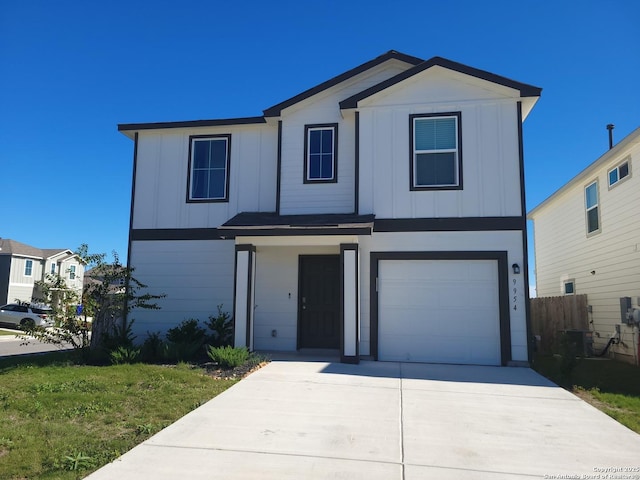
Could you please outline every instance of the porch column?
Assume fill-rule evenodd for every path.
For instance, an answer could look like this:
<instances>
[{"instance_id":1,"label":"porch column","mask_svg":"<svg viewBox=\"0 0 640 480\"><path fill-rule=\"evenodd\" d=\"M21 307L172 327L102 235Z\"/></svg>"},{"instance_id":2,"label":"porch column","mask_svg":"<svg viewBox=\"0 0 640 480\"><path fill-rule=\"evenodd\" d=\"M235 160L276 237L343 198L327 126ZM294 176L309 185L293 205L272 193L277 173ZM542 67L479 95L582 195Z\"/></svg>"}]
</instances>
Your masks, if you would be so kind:
<instances>
[{"instance_id":1,"label":"porch column","mask_svg":"<svg viewBox=\"0 0 640 480\"><path fill-rule=\"evenodd\" d=\"M234 311L234 347L240 347L244 346L253 351L253 324L255 291L254 287L255 283L255 246L248 244L242 244L235 247Z\"/></svg>"},{"instance_id":2,"label":"porch column","mask_svg":"<svg viewBox=\"0 0 640 480\"><path fill-rule=\"evenodd\" d=\"M358 244L341 244L340 248L341 266L340 307L341 345L341 361L344 363L359 363L359 326L360 322L359 315L359 281L358 277L359 257Z\"/></svg>"}]
</instances>

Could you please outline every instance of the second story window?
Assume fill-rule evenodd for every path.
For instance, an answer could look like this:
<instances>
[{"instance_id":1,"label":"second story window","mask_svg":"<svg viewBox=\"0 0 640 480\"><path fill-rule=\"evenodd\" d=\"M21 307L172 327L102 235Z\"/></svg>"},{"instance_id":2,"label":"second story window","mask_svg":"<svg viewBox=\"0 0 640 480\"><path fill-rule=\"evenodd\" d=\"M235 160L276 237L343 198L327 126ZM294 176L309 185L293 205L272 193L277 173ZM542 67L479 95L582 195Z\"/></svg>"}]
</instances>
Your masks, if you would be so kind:
<instances>
[{"instance_id":1,"label":"second story window","mask_svg":"<svg viewBox=\"0 0 640 480\"><path fill-rule=\"evenodd\" d=\"M27 276L32 276L33 262L32 260L26 260L25 263L25 268L24 275Z\"/></svg>"},{"instance_id":2,"label":"second story window","mask_svg":"<svg viewBox=\"0 0 640 480\"><path fill-rule=\"evenodd\" d=\"M188 195L187 200L192 202L201 201L228 201L229 173L230 145L231 135L217 135L216 136L198 137L190 136L189 180Z\"/></svg>"},{"instance_id":3,"label":"second story window","mask_svg":"<svg viewBox=\"0 0 640 480\"><path fill-rule=\"evenodd\" d=\"M630 162L626 161L613 169L608 173L609 183L610 188L615 185L625 178L629 176L629 163Z\"/></svg>"},{"instance_id":4,"label":"second story window","mask_svg":"<svg viewBox=\"0 0 640 480\"><path fill-rule=\"evenodd\" d=\"M462 166L460 121L461 115L458 111L453 113L425 114L410 115L411 167L411 190L436 189L458 189L462 188L461 164Z\"/></svg>"},{"instance_id":5,"label":"second story window","mask_svg":"<svg viewBox=\"0 0 640 480\"><path fill-rule=\"evenodd\" d=\"M325 124L323 125L309 125L305 126L305 144L304 183L337 183L337 124Z\"/></svg>"},{"instance_id":6,"label":"second story window","mask_svg":"<svg viewBox=\"0 0 640 480\"><path fill-rule=\"evenodd\" d=\"M69 278L70 280L74 280L76 277L76 267L75 265L71 265L69 269Z\"/></svg>"},{"instance_id":7,"label":"second story window","mask_svg":"<svg viewBox=\"0 0 640 480\"><path fill-rule=\"evenodd\" d=\"M56 266L55 262L52 262L51 265L50 270L50 274L53 275L55 274L56 270Z\"/></svg>"},{"instance_id":8,"label":"second story window","mask_svg":"<svg viewBox=\"0 0 640 480\"><path fill-rule=\"evenodd\" d=\"M600 230L599 219L598 185L597 180L587 186L585 189L586 222L587 224L587 234L598 232Z\"/></svg>"}]
</instances>

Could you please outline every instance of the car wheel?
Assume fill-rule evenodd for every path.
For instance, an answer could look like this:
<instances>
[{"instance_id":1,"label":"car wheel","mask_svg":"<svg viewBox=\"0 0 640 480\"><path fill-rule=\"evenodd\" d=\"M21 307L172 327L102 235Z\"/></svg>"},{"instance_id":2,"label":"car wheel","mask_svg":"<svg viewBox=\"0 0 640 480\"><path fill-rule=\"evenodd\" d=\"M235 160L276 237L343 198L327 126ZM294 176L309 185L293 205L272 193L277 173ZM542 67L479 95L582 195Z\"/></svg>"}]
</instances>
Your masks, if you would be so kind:
<instances>
[{"instance_id":1,"label":"car wheel","mask_svg":"<svg viewBox=\"0 0 640 480\"><path fill-rule=\"evenodd\" d=\"M27 318L25 318L21 320L20 324L22 328L33 328L35 325L35 323L33 319Z\"/></svg>"}]
</instances>

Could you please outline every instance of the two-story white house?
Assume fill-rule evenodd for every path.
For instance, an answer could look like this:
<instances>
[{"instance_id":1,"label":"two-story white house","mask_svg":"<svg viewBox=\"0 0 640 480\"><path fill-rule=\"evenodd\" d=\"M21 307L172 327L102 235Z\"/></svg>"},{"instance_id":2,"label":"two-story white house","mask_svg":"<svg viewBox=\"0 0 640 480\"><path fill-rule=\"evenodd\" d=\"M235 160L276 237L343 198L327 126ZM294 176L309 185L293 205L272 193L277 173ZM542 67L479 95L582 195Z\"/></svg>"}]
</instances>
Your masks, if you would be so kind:
<instances>
[{"instance_id":1,"label":"two-story white house","mask_svg":"<svg viewBox=\"0 0 640 480\"><path fill-rule=\"evenodd\" d=\"M220 304L233 315L235 344L263 351L292 351L311 348L339 350L343 362L357 362L362 356L382 360L498 365L528 362L528 298L522 124L538 99L542 89L438 57L426 60L391 51L263 111L259 117L158 123L120 124L118 129L134 141L134 166L128 260L136 275L154 293L166 293L159 311L134 312L136 333L165 331L187 318L205 319Z\"/></svg>"},{"instance_id":2,"label":"two-story white house","mask_svg":"<svg viewBox=\"0 0 640 480\"><path fill-rule=\"evenodd\" d=\"M640 175L640 128L637 128L531 211L527 217L534 221L535 267L537 295L542 297L581 294L587 294L589 317L596 352L603 352L609 340L613 339L608 351L614 358L637 364L640 356L640 340L637 326L628 315L629 309L638 308L640 303Z\"/></svg>"},{"instance_id":3,"label":"two-story white house","mask_svg":"<svg viewBox=\"0 0 640 480\"><path fill-rule=\"evenodd\" d=\"M74 290L81 296L83 286L84 266L79 256L69 249L41 249L10 239L0 238L0 305L17 301L30 302L37 300L41 294L36 282L45 280L48 274L61 276L69 288Z\"/></svg>"}]
</instances>

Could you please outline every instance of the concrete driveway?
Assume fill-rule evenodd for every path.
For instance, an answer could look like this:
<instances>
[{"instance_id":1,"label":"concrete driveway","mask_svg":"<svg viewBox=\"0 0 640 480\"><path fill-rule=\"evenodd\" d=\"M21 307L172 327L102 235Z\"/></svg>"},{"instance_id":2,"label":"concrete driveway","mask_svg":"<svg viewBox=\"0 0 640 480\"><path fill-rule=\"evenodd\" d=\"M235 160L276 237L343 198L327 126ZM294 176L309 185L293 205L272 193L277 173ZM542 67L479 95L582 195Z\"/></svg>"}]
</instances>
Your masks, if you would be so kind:
<instances>
[{"instance_id":1,"label":"concrete driveway","mask_svg":"<svg viewBox=\"0 0 640 480\"><path fill-rule=\"evenodd\" d=\"M615 477L612 468L640 468L640 437L596 409L526 368L512 368L369 362L354 365L320 362L274 361L92 475L90 479L281 479L422 479L597 478L640 478L640 471L619 471Z\"/></svg>"}]
</instances>

